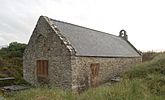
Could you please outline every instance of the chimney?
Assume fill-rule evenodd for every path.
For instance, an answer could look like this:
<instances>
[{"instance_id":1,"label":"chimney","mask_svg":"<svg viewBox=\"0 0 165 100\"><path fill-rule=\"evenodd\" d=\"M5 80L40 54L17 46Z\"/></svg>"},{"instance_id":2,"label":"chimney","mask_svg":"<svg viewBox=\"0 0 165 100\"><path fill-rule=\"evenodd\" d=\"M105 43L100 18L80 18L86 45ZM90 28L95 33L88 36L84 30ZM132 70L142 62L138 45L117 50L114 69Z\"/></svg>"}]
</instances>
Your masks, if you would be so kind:
<instances>
[{"instance_id":1,"label":"chimney","mask_svg":"<svg viewBox=\"0 0 165 100\"><path fill-rule=\"evenodd\" d=\"M128 35L127 35L125 30L121 30L119 33L119 37L123 38L124 40L128 40Z\"/></svg>"}]
</instances>

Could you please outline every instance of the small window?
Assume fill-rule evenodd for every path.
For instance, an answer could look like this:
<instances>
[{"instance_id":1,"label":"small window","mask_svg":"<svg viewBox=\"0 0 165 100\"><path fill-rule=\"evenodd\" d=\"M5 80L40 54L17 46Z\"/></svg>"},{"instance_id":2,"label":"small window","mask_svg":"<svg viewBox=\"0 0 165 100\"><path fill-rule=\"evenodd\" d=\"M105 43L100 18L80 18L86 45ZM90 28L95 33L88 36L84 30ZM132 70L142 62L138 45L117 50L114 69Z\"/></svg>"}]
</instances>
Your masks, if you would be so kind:
<instances>
[{"instance_id":1,"label":"small window","mask_svg":"<svg viewBox=\"0 0 165 100\"><path fill-rule=\"evenodd\" d=\"M48 76L48 60L37 60L37 76L41 78L47 78Z\"/></svg>"}]
</instances>

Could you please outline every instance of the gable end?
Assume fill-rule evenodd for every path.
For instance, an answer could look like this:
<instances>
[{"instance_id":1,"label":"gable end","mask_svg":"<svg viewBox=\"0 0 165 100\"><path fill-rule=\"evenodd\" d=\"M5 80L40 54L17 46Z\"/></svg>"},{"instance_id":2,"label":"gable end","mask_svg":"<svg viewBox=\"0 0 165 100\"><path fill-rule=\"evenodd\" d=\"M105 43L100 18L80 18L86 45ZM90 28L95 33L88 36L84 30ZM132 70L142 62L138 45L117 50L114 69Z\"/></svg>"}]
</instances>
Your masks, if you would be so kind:
<instances>
[{"instance_id":1,"label":"gable end","mask_svg":"<svg viewBox=\"0 0 165 100\"><path fill-rule=\"evenodd\" d=\"M71 54L71 55L75 55L76 51L75 50L69 41L61 34L60 30L56 27L54 23L51 22L51 19L45 16L40 16L44 18L53 30L57 35L62 42L63 42L67 49L69 49L69 50Z\"/></svg>"}]
</instances>

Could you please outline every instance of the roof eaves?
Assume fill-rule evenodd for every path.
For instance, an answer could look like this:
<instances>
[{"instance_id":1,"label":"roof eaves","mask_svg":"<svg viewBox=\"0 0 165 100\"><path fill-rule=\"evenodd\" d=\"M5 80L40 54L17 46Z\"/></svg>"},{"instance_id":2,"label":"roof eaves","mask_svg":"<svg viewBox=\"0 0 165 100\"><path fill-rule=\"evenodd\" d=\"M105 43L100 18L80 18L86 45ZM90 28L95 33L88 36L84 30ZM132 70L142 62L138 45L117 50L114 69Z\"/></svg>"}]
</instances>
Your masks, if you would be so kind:
<instances>
[{"instance_id":1,"label":"roof eaves","mask_svg":"<svg viewBox=\"0 0 165 100\"><path fill-rule=\"evenodd\" d=\"M124 40L137 52L141 57L142 55L143 54L139 52L128 40Z\"/></svg>"},{"instance_id":2,"label":"roof eaves","mask_svg":"<svg viewBox=\"0 0 165 100\"><path fill-rule=\"evenodd\" d=\"M74 55L77 57L90 57L103 58L140 58L142 56L90 56L78 55Z\"/></svg>"}]
</instances>

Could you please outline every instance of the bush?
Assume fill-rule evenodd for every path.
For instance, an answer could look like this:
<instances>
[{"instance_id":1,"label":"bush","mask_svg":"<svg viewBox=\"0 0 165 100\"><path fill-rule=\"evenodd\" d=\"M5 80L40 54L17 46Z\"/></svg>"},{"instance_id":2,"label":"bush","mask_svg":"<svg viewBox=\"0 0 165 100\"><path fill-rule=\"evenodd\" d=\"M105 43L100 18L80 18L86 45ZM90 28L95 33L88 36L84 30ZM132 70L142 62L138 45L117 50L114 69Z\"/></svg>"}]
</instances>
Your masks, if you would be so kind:
<instances>
[{"instance_id":1,"label":"bush","mask_svg":"<svg viewBox=\"0 0 165 100\"><path fill-rule=\"evenodd\" d=\"M8 47L2 48L0 50L0 58L4 60L8 59L7 60L14 58L22 58L23 57L23 53L25 49L26 45L26 44L19 43L15 42L11 42L13 43L10 43Z\"/></svg>"}]
</instances>

